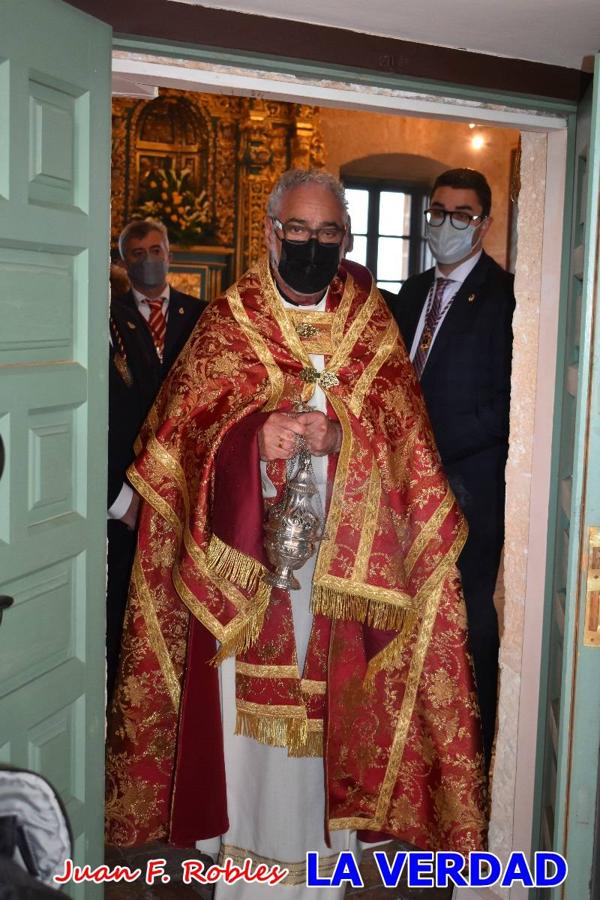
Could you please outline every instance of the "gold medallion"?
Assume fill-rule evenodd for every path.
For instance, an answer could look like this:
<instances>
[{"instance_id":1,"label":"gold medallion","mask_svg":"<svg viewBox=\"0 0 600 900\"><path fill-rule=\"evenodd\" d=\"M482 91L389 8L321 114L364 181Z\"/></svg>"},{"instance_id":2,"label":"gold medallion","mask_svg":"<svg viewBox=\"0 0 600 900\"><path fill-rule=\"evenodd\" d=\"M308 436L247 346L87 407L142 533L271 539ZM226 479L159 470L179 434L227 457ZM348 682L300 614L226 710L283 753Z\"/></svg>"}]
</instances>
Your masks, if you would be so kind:
<instances>
[{"instance_id":1,"label":"gold medallion","mask_svg":"<svg viewBox=\"0 0 600 900\"><path fill-rule=\"evenodd\" d=\"M319 382L320 375L318 371L311 367L305 367L300 373L300 378L306 383L310 384L314 384Z\"/></svg>"},{"instance_id":2,"label":"gold medallion","mask_svg":"<svg viewBox=\"0 0 600 900\"><path fill-rule=\"evenodd\" d=\"M300 373L300 378L307 383L312 384L319 384L323 389L327 389L339 385L339 378L335 373L326 371L320 373L312 367L305 367Z\"/></svg>"},{"instance_id":3,"label":"gold medallion","mask_svg":"<svg viewBox=\"0 0 600 900\"><path fill-rule=\"evenodd\" d=\"M301 322L296 325L295 329L299 337L306 339L313 337L318 333L318 329L312 325L306 322Z\"/></svg>"},{"instance_id":4,"label":"gold medallion","mask_svg":"<svg viewBox=\"0 0 600 900\"><path fill-rule=\"evenodd\" d=\"M430 348L432 340L432 335L429 329L423 332L419 345L419 351L426 352Z\"/></svg>"},{"instance_id":5,"label":"gold medallion","mask_svg":"<svg viewBox=\"0 0 600 900\"><path fill-rule=\"evenodd\" d=\"M320 385L325 389L327 389L339 385L339 379L337 375L332 372L325 371L320 374L319 381Z\"/></svg>"}]
</instances>

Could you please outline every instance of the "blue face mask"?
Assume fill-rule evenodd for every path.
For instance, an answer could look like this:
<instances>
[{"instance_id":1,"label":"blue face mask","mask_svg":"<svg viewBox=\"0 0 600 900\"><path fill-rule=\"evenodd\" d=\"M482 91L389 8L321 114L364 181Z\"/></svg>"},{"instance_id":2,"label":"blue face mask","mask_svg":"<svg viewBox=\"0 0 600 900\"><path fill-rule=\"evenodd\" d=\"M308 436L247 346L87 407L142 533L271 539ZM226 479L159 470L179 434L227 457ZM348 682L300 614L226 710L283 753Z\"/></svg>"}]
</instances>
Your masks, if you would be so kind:
<instances>
[{"instance_id":1,"label":"blue face mask","mask_svg":"<svg viewBox=\"0 0 600 900\"><path fill-rule=\"evenodd\" d=\"M161 287L165 283L168 272L168 262L165 260L154 260L145 258L136 261L128 266L127 270L131 280L134 285L139 285L143 287Z\"/></svg>"},{"instance_id":2,"label":"blue face mask","mask_svg":"<svg viewBox=\"0 0 600 900\"><path fill-rule=\"evenodd\" d=\"M426 225L426 237L430 250L437 262L444 264L451 264L460 262L468 256L479 242L479 236L475 237L475 233L482 223L474 228L470 226L462 230L456 229L451 225L450 218L448 216L441 226Z\"/></svg>"}]
</instances>

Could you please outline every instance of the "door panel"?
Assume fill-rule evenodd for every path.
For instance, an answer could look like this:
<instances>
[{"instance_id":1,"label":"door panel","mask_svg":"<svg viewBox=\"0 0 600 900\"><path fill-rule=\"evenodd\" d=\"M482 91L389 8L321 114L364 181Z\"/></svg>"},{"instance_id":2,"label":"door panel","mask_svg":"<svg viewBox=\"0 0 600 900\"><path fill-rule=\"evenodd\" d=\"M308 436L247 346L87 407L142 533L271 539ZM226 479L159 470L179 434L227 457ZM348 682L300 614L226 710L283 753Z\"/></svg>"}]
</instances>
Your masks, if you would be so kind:
<instances>
[{"instance_id":1,"label":"door panel","mask_svg":"<svg viewBox=\"0 0 600 900\"><path fill-rule=\"evenodd\" d=\"M111 31L105 25L57 0L3 0L0 47L0 281L2 285L2 326L0 330L0 433L6 461L0 479L0 593L15 598L0 624L0 760L43 773L60 793L72 823L80 863L98 864L102 857L104 698L104 635L107 402L107 358ZM98 895L99 888L74 887L73 896Z\"/></svg>"},{"instance_id":2,"label":"door panel","mask_svg":"<svg viewBox=\"0 0 600 900\"><path fill-rule=\"evenodd\" d=\"M590 528L600 524L600 480L598 476L600 457L600 331L597 320L600 303L598 279L598 198L600 186L600 126L598 81L600 72L597 59L594 83L579 110L575 138L572 216L562 368L555 438L555 505L550 517L554 524L554 560L549 586L550 598L543 672L546 686L541 718L539 768L542 776L537 797L538 818L534 846L564 853L569 863L569 875L564 886L538 894L573 900L590 898L600 738L600 705L597 698L600 679L600 649L584 645Z\"/></svg>"}]
</instances>

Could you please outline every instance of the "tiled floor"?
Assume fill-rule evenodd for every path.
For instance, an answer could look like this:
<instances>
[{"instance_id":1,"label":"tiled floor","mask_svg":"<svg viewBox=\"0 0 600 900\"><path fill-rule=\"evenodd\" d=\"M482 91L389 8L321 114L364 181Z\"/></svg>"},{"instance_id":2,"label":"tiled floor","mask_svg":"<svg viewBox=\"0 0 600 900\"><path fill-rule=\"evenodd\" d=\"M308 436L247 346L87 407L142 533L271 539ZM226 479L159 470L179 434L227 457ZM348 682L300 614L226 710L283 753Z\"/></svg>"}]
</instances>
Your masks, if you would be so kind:
<instances>
[{"instance_id":1,"label":"tiled floor","mask_svg":"<svg viewBox=\"0 0 600 900\"><path fill-rule=\"evenodd\" d=\"M210 900L213 891L210 887L198 884L183 885L181 861L197 856L209 865L211 861L194 851L176 849L157 844L133 849L123 849L107 848L106 863L111 866L120 864L145 871L148 859L166 858L165 872L171 879L168 884L147 885L138 881L130 884L107 884L105 888L105 900L192 900L200 898ZM397 888L384 888L370 850L363 855L361 872L365 887L361 888L349 888L345 895L352 900L450 900L453 889L409 889L401 882ZM386 853L391 857L399 850L407 848L403 845L393 842L385 846ZM312 891L307 889L307 900L311 897Z\"/></svg>"}]
</instances>

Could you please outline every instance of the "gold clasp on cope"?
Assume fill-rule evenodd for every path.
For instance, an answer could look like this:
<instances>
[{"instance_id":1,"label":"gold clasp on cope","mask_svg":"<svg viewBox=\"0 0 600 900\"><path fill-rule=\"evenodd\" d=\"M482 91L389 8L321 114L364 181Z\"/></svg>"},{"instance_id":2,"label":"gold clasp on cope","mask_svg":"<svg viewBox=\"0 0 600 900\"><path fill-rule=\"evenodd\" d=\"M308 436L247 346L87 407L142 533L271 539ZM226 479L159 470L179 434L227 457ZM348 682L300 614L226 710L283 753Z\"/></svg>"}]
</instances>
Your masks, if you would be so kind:
<instances>
[{"instance_id":1,"label":"gold clasp on cope","mask_svg":"<svg viewBox=\"0 0 600 900\"><path fill-rule=\"evenodd\" d=\"M294 327L299 337L306 339L313 337L318 333L318 329L314 326L306 322L301 322Z\"/></svg>"},{"instance_id":2,"label":"gold clasp on cope","mask_svg":"<svg viewBox=\"0 0 600 900\"><path fill-rule=\"evenodd\" d=\"M324 390L339 385L339 380L338 376L331 372L326 371L320 372L311 367L305 367L300 373L300 377L305 383L312 384L319 384Z\"/></svg>"}]
</instances>

